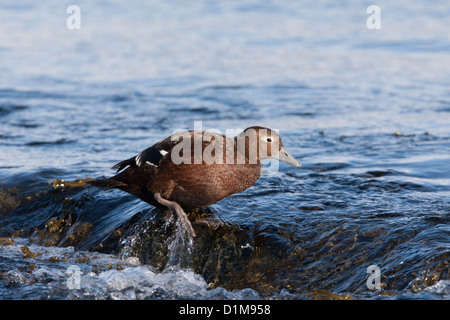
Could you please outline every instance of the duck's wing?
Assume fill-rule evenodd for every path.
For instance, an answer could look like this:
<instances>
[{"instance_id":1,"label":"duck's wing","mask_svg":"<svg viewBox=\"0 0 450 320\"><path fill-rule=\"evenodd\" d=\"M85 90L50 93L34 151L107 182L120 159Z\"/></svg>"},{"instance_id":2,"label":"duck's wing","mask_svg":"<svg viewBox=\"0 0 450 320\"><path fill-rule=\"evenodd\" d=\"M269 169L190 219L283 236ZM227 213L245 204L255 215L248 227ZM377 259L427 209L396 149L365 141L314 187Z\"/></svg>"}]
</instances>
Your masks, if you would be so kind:
<instances>
[{"instance_id":1,"label":"duck's wing","mask_svg":"<svg viewBox=\"0 0 450 320\"><path fill-rule=\"evenodd\" d=\"M120 162L113 166L112 169L117 169L117 173L129 166L132 167L140 167L147 163L153 165L157 166L159 162L163 155L155 148L153 146L146 149L136 156Z\"/></svg>"},{"instance_id":2,"label":"duck's wing","mask_svg":"<svg viewBox=\"0 0 450 320\"><path fill-rule=\"evenodd\" d=\"M170 136L158 142L152 146L144 150L136 156L126 160L121 161L112 167L113 169L117 169L117 173L129 166L132 167L140 167L145 165L149 165L158 166L161 159L175 147L180 141L179 139L174 139ZM185 134L189 135L192 133L188 132Z\"/></svg>"}]
</instances>

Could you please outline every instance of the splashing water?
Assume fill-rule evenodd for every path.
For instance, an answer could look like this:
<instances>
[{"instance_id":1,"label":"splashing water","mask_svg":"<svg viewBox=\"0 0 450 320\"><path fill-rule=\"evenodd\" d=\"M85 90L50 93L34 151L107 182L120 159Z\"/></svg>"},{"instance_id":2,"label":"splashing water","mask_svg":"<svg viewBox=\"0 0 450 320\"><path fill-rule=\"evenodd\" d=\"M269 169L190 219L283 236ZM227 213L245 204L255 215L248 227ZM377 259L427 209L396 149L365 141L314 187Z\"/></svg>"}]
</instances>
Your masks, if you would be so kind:
<instances>
[{"instance_id":1,"label":"splashing water","mask_svg":"<svg viewBox=\"0 0 450 320\"><path fill-rule=\"evenodd\" d=\"M193 264L192 257L194 241L194 238L187 228L186 224L182 223L178 218L175 224L175 230L172 236L167 239L167 245L169 250L168 257L168 266L188 267L192 267Z\"/></svg>"}]
</instances>

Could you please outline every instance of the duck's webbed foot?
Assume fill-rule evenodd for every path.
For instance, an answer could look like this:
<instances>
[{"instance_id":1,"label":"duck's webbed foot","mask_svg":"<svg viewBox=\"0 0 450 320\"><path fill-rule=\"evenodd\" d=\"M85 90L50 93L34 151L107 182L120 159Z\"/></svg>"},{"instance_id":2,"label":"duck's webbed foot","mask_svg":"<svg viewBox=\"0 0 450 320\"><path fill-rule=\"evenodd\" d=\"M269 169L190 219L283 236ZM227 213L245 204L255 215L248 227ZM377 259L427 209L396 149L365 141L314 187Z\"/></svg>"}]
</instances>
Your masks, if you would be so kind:
<instances>
[{"instance_id":1,"label":"duck's webbed foot","mask_svg":"<svg viewBox=\"0 0 450 320\"><path fill-rule=\"evenodd\" d=\"M178 218L182 224L185 230L187 230L192 237L196 237L196 234L188 217L188 216L177 202L167 200L161 197L160 193L155 193L154 196L155 200L160 204L165 206L175 212Z\"/></svg>"}]
</instances>

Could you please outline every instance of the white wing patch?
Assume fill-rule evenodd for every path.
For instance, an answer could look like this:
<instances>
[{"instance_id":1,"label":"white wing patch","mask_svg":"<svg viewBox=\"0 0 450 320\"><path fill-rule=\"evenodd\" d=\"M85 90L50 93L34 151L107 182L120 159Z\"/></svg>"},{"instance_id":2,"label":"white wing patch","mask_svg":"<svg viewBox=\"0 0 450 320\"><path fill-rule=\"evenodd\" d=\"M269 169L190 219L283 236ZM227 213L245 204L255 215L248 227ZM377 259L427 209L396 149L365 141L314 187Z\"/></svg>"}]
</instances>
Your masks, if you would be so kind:
<instances>
[{"instance_id":1,"label":"white wing patch","mask_svg":"<svg viewBox=\"0 0 450 320\"><path fill-rule=\"evenodd\" d=\"M148 164L152 165L156 167L162 157L168 153L168 151L164 150L158 150L158 149L154 147L149 147L151 148L146 149L140 153L135 157L135 162L138 167L145 165L143 164Z\"/></svg>"},{"instance_id":2,"label":"white wing patch","mask_svg":"<svg viewBox=\"0 0 450 320\"><path fill-rule=\"evenodd\" d=\"M138 167L142 165L141 161L141 157L142 153L138 154L135 158L135 162Z\"/></svg>"},{"instance_id":3,"label":"white wing patch","mask_svg":"<svg viewBox=\"0 0 450 320\"><path fill-rule=\"evenodd\" d=\"M156 167L158 166L153 163L149 161L146 161L145 163L152 166Z\"/></svg>"}]
</instances>

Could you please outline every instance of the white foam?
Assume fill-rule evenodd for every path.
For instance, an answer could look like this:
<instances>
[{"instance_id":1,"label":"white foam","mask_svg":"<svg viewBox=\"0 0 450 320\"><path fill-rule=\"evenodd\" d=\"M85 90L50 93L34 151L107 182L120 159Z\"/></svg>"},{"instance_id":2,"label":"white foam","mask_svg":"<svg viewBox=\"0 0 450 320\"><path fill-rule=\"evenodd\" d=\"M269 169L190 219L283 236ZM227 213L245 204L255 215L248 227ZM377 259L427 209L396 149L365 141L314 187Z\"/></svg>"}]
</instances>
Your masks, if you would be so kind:
<instances>
[{"instance_id":1,"label":"white foam","mask_svg":"<svg viewBox=\"0 0 450 320\"><path fill-rule=\"evenodd\" d=\"M431 293L432 293L444 296L442 297L448 299L450 296L450 280L439 280L439 281L435 283L435 284L424 289L424 291Z\"/></svg>"},{"instance_id":2,"label":"white foam","mask_svg":"<svg viewBox=\"0 0 450 320\"><path fill-rule=\"evenodd\" d=\"M142 265L133 256L123 260L113 255L90 252L76 251L71 247L44 247L31 244L25 239L13 239L16 244L8 246L0 246L0 255L3 259L0 268L3 273L0 283L0 297L7 299L118 299L122 300L133 299L259 299L258 293L251 289L228 291L222 288L210 289L205 280L191 269L187 268L168 268L161 273L148 266ZM69 280L78 276L79 287L67 285ZM26 246L35 257L27 257L22 251L22 246ZM68 270L80 270L78 275Z\"/></svg>"}]
</instances>

